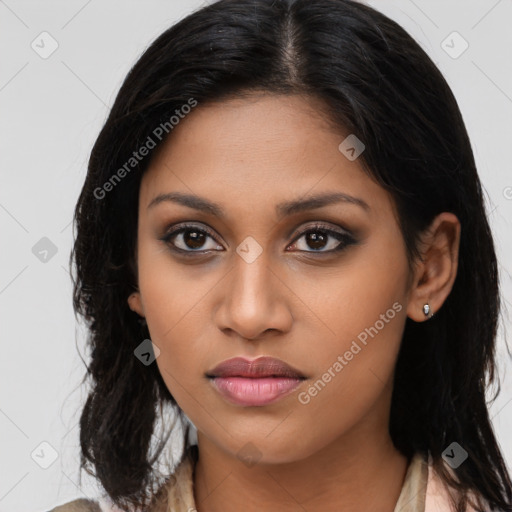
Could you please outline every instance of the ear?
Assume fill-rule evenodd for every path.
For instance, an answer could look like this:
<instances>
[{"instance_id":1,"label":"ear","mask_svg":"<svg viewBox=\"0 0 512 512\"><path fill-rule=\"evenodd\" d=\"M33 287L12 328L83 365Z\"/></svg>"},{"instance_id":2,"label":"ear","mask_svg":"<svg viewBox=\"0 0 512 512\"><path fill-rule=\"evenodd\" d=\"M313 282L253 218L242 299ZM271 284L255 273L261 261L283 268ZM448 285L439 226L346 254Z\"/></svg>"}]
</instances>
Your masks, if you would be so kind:
<instances>
[{"instance_id":1,"label":"ear","mask_svg":"<svg viewBox=\"0 0 512 512\"><path fill-rule=\"evenodd\" d=\"M137 313L142 317L145 317L144 310L142 303L142 298L141 300L140 292L134 292L128 297L127 301L129 306L131 310Z\"/></svg>"},{"instance_id":2,"label":"ear","mask_svg":"<svg viewBox=\"0 0 512 512\"><path fill-rule=\"evenodd\" d=\"M436 217L423 235L420 244L421 260L417 262L407 310L407 315L416 322L427 320L431 315L425 316L423 309L424 304L428 304L431 312L435 313L439 310L451 291L457 274L461 226L459 220L453 213L443 212Z\"/></svg>"}]
</instances>

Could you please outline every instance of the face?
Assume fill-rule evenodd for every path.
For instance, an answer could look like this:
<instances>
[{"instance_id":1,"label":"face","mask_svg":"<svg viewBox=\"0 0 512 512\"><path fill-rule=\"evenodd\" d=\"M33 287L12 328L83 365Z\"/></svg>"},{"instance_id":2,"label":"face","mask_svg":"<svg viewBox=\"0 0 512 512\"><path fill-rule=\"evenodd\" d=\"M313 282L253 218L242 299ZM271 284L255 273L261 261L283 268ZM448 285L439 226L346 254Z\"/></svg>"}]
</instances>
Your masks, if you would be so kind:
<instances>
[{"instance_id":1,"label":"face","mask_svg":"<svg viewBox=\"0 0 512 512\"><path fill-rule=\"evenodd\" d=\"M265 463L289 462L311 455L339 439L348 439L357 432L378 436L387 430L392 376L406 317L408 270L405 247L389 194L363 172L359 159L351 160L338 147L349 134L333 130L321 116L318 103L300 96L255 96L208 105L200 105L178 123L143 177L140 190L137 256L140 292L130 299L130 307L146 318L151 338L161 353L155 361L171 394L197 428L199 437L234 455L250 445ZM222 361L238 356L251 360L264 355L280 359L299 372L302 378L276 399L266 403L242 404L221 393L208 374ZM196 197L195 203L178 199L178 194Z\"/></svg>"}]
</instances>

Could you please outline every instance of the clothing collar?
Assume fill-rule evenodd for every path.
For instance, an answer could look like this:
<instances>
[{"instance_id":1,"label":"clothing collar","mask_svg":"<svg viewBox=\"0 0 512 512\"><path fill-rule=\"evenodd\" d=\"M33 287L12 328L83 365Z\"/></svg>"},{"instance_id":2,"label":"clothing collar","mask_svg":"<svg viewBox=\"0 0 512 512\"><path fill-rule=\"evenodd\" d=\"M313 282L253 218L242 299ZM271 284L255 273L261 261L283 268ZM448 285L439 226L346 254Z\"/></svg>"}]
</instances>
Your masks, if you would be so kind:
<instances>
[{"instance_id":1,"label":"clothing collar","mask_svg":"<svg viewBox=\"0 0 512 512\"><path fill-rule=\"evenodd\" d=\"M191 512L196 510L193 488L193 482L194 468L197 461L197 445L192 445L166 485L168 492L167 506L161 512ZM425 512L425 501L429 470L427 459L417 452L410 460L402 488L394 512Z\"/></svg>"}]
</instances>

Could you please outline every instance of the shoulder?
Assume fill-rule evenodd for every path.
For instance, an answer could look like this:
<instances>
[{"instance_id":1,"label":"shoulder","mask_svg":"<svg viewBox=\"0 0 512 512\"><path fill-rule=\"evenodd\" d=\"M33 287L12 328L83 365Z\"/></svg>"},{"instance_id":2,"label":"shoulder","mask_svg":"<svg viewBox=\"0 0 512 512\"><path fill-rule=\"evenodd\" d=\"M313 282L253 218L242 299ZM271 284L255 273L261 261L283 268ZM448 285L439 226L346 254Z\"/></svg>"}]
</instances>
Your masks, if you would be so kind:
<instances>
[{"instance_id":1,"label":"shoulder","mask_svg":"<svg viewBox=\"0 0 512 512\"><path fill-rule=\"evenodd\" d=\"M151 512L166 512L169 510L182 510L187 511L196 509L195 505L193 489L193 476L194 468L198 458L197 445L192 445L185 453L180 462L176 467L174 471L157 492L150 506ZM118 508L105 499L93 500L81 498L68 502L49 511L50 512L126 512Z\"/></svg>"},{"instance_id":2,"label":"shoulder","mask_svg":"<svg viewBox=\"0 0 512 512\"><path fill-rule=\"evenodd\" d=\"M48 512L104 512L105 509L101 508L99 501L80 498L63 504L56 507Z\"/></svg>"},{"instance_id":3,"label":"shoulder","mask_svg":"<svg viewBox=\"0 0 512 512\"><path fill-rule=\"evenodd\" d=\"M165 503L166 507L165 510L196 510L193 479L194 472L198 457L197 445L192 445L186 453L172 475L163 490L166 495Z\"/></svg>"},{"instance_id":4,"label":"shoulder","mask_svg":"<svg viewBox=\"0 0 512 512\"><path fill-rule=\"evenodd\" d=\"M50 510L49 512L125 512L103 498L97 500L80 498L65 503Z\"/></svg>"},{"instance_id":5,"label":"shoulder","mask_svg":"<svg viewBox=\"0 0 512 512\"><path fill-rule=\"evenodd\" d=\"M442 479L435 470L432 464L432 459L430 455L428 458L428 476L426 492L425 507L425 512L452 512L452 508L451 504L452 496L456 498L458 494L453 490L449 490ZM469 503L466 507L466 512L478 512ZM452 475L455 476L454 471L445 462L445 466ZM474 496L471 492L469 496L472 501L476 501Z\"/></svg>"}]
</instances>

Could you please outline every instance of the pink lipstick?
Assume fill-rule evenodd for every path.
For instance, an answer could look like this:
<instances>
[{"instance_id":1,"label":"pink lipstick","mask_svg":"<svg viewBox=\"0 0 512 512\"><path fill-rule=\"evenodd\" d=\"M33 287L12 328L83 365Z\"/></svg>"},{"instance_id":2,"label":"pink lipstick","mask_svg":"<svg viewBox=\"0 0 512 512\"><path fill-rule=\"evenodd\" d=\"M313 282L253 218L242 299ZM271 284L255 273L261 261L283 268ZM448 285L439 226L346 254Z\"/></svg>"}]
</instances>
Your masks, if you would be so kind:
<instances>
[{"instance_id":1,"label":"pink lipstick","mask_svg":"<svg viewBox=\"0 0 512 512\"><path fill-rule=\"evenodd\" d=\"M243 406L262 406L275 402L292 392L306 377L300 372L284 362L278 359L270 357L261 357L252 361L241 357L236 357L222 362L206 374L211 381L217 391L231 403Z\"/></svg>"}]
</instances>

